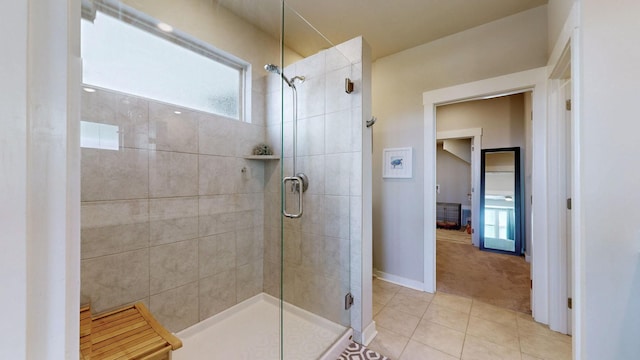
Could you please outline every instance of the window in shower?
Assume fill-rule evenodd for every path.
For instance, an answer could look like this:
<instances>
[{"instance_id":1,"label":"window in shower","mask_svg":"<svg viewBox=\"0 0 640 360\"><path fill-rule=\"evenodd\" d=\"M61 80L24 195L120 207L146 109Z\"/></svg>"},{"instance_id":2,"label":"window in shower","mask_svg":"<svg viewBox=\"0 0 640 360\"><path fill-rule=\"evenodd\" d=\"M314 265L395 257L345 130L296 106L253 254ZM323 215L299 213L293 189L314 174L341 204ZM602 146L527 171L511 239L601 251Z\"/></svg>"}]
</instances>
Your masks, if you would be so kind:
<instances>
[{"instance_id":1,"label":"window in shower","mask_svg":"<svg viewBox=\"0 0 640 360\"><path fill-rule=\"evenodd\" d=\"M93 19L82 19L82 34L83 82L88 85L114 90L175 105L220 115L242 121L251 121L246 115L251 112L243 110L248 106L250 77L249 64L239 59L213 48L207 44L192 38L131 9L125 13L120 7L113 17L109 15L109 9L95 12Z\"/></svg>"}]
</instances>

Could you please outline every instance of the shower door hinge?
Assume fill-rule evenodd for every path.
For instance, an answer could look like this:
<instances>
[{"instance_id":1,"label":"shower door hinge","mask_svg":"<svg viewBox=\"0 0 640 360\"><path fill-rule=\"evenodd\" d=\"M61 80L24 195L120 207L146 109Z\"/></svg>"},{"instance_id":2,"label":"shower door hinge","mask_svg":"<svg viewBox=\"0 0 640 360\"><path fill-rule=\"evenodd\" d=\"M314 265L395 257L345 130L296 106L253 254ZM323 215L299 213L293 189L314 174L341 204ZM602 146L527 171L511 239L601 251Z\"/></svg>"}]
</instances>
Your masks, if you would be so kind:
<instances>
[{"instance_id":1,"label":"shower door hinge","mask_svg":"<svg viewBox=\"0 0 640 360\"><path fill-rule=\"evenodd\" d=\"M345 295L345 310L351 309L349 308L353 305L354 301L354 297L353 296L350 292Z\"/></svg>"},{"instance_id":2,"label":"shower door hinge","mask_svg":"<svg viewBox=\"0 0 640 360\"><path fill-rule=\"evenodd\" d=\"M347 94L351 94L353 92L354 88L354 83L349 78L345 78L345 91Z\"/></svg>"},{"instance_id":3,"label":"shower door hinge","mask_svg":"<svg viewBox=\"0 0 640 360\"><path fill-rule=\"evenodd\" d=\"M569 309L572 309L572 298L568 298L568 302L567 304L569 305L567 305Z\"/></svg>"}]
</instances>

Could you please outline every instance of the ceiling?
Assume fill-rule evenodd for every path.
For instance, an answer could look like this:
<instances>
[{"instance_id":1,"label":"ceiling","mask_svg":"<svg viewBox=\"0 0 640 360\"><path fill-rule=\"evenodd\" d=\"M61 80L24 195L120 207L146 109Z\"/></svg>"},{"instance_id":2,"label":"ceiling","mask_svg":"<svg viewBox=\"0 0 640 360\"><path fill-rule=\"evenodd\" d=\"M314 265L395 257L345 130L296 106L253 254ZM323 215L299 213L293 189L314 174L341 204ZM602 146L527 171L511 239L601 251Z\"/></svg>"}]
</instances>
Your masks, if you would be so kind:
<instances>
[{"instance_id":1,"label":"ceiling","mask_svg":"<svg viewBox=\"0 0 640 360\"><path fill-rule=\"evenodd\" d=\"M328 43L312 31L310 26L294 14L301 15L335 45L355 37L362 35L371 46L374 60L395 53L511 15L536 7L547 4L548 0L320 0L286 0L288 8L285 12L285 41L290 48L304 56L314 54L320 49L328 47ZM279 39L280 25L279 0L219 0L220 4L275 37Z\"/></svg>"}]
</instances>

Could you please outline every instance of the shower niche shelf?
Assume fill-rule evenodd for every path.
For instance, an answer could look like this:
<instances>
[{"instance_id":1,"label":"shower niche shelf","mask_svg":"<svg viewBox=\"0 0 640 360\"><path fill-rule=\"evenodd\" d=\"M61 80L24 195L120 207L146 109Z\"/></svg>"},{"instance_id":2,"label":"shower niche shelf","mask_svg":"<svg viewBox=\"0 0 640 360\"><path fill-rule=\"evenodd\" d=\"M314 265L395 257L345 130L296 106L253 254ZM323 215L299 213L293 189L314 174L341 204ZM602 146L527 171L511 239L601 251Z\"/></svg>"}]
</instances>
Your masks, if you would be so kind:
<instances>
[{"instance_id":1,"label":"shower niche shelf","mask_svg":"<svg viewBox=\"0 0 640 360\"><path fill-rule=\"evenodd\" d=\"M280 160L280 157L275 155L248 155L243 157L245 158L243 159L252 160Z\"/></svg>"}]
</instances>

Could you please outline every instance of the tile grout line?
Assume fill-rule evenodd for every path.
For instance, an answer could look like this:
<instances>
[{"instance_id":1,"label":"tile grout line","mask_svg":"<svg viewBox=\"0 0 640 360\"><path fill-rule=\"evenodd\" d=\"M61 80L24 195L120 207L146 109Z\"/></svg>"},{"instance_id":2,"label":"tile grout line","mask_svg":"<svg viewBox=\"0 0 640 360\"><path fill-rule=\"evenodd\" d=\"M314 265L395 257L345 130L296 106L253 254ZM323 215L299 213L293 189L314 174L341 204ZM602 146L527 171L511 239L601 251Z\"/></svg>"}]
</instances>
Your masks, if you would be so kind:
<instances>
[{"instance_id":1,"label":"tile grout line","mask_svg":"<svg viewBox=\"0 0 640 360\"><path fill-rule=\"evenodd\" d=\"M471 305L469 309L469 313L467 315L467 324L465 328L464 335L464 337L462 347L460 351L460 354L459 359L463 359L462 358L464 352L465 344L466 346L468 332L471 315L471 312L473 307L473 303L474 301L472 297L471 301Z\"/></svg>"},{"instance_id":2,"label":"tile grout line","mask_svg":"<svg viewBox=\"0 0 640 360\"><path fill-rule=\"evenodd\" d=\"M427 307L423 313L419 318L418 324L417 324L412 333L408 338L408 340L401 352L399 358L401 358L409 344L412 340L418 327L423 319L423 318L431 304L433 300L433 298L432 298L427 306ZM400 291L400 287L396 293L396 296L399 291Z\"/></svg>"}]
</instances>

